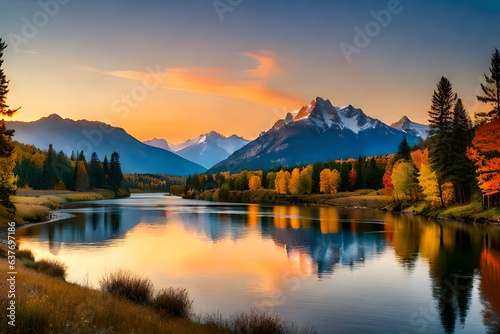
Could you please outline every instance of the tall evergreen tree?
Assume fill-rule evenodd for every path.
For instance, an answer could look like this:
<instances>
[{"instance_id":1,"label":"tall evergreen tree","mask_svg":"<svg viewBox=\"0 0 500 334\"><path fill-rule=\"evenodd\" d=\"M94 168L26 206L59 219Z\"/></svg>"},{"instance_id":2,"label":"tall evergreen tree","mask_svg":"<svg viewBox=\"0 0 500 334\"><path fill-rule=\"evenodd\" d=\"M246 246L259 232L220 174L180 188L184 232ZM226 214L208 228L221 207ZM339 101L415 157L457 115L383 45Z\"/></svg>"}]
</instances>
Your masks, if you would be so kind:
<instances>
[{"instance_id":1,"label":"tall evergreen tree","mask_svg":"<svg viewBox=\"0 0 500 334\"><path fill-rule=\"evenodd\" d=\"M439 134L451 132L453 120L453 109L456 100L456 96L453 92L452 86L448 79L443 76L437 86L437 92L435 89L432 99L431 109L429 112L429 124L432 134Z\"/></svg>"},{"instance_id":2,"label":"tall evergreen tree","mask_svg":"<svg viewBox=\"0 0 500 334\"><path fill-rule=\"evenodd\" d=\"M432 99L431 109L429 112L429 123L432 136L429 140L429 158L432 169L436 172L438 182L441 204L444 208L445 203L442 194L442 184L448 181L450 175L452 143L450 135L453 129L453 109L455 105L456 96L453 92L452 86L447 78L442 77L435 90Z\"/></svg>"},{"instance_id":3,"label":"tall evergreen tree","mask_svg":"<svg viewBox=\"0 0 500 334\"><path fill-rule=\"evenodd\" d=\"M56 152L53 148L52 144L50 144L48 149L46 158L43 167L43 180L45 189L54 189L55 184L59 181L56 173L55 166L57 158Z\"/></svg>"},{"instance_id":4,"label":"tall evergreen tree","mask_svg":"<svg viewBox=\"0 0 500 334\"><path fill-rule=\"evenodd\" d=\"M105 156L103 162L103 180L104 188L109 188L109 179L110 173L109 162L107 156Z\"/></svg>"},{"instance_id":5,"label":"tall evergreen tree","mask_svg":"<svg viewBox=\"0 0 500 334\"><path fill-rule=\"evenodd\" d=\"M12 154L14 150L14 146L12 142L12 137L14 134L14 130L6 128L4 117L11 117L19 109L10 109L6 101L9 90L8 87L9 82L7 79L3 69L3 53L7 46L0 37L0 114L3 118L0 122L0 204L8 210L14 213L15 209L14 204L10 201L10 196L15 194L16 190L15 182L15 178L13 171L15 164Z\"/></svg>"},{"instance_id":6,"label":"tall evergreen tree","mask_svg":"<svg viewBox=\"0 0 500 334\"><path fill-rule=\"evenodd\" d=\"M71 163L71 162L67 155L66 155L62 150L58 152L55 167L57 175L59 180L63 181L64 185L65 185L66 189L73 189L72 178L73 169Z\"/></svg>"},{"instance_id":7,"label":"tall evergreen tree","mask_svg":"<svg viewBox=\"0 0 500 334\"><path fill-rule=\"evenodd\" d=\"M103 168L96 152L93 152L91 156L91 157L88 168L89 176L89 183L91 188L104 188L104 173Z\"/></svg>"},{"instance_id":8,"label":"tall evergreen tree","mask_svg":"<svg viewBox=\"0 0 500 334\"><path fill-rule=\"evenodd\" d=\"M365 173L365 160L360 154L359 156L355 166L356 175L356 179L354 185L354 190L358 189L362 189L364 185Z\"/></svg>"},{"instance_id":9,"label":"tall evergreen tree","mask_svg":"<svg viewBox=\"0 0 500 334\"><path fill-rule=\"evenodd\" d=\"M467 203L471 201L471 184L475 179L475 168L473 163L467 157L466 152L468 147L472 146L473 132L471 119L464 106L461 99L457 99L453 114L453 121L452 132L450 138L452 148L450 154L448 181L453 182L456 201L461 204Z\"/></svg>"},{"instance_id":10,"label":"tall evergreen tree","mask_svg":"<svg viewBox=\"0 0 500 334\"><path fill-rule=\"evenodd\" d=\"M124 178L121 167L121 164L119 160L119 155L117 152L113 152L111 156L110 166L109 173L109 188L114 191L117 196L121 197L130 195L130 192Z\"/></svg>"},{"instance_id":11,"label":"tall evergreen tree","mask_svg":"<svg viewBox=\"0 0 500 334\"><path fill-rule=\"evenodd\" d=\"M495 49L491 59L490 75L484 74L485 78L486 84L481 84L481 88L484 95L478 96L477 95L477 99L483 103L492 104L493 108L492 110L485 112L476 113L476 123L481 124L490 121L495 118L500 117L500 53L498 49Z\"/></svg>"},{"instance_id":12,"label":"tall evergreen tree","mask_svg":"<svg viewBox=\"0 0 500 334\"><path fill-rule=\"evenodd\" d=\"M401 160L402 159L408 162L412 160L411 153L411 148L408 143L406 136L404 136L398 147L398 150L395 156L395 161Z\"/></svg>"}]
</instances>

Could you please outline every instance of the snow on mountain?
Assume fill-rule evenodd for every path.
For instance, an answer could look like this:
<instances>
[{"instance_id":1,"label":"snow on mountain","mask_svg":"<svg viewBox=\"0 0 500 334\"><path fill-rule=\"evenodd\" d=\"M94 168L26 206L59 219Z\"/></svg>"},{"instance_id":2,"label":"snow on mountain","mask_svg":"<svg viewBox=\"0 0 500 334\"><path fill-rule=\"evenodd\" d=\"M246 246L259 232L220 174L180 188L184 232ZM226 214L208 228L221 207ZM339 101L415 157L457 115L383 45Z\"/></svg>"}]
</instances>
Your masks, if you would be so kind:
<instances>
[{"instance_id":1,"label":"snow on mountain","mask_svg":"<svg viewBox=\"0 0 500 334\"><path fill-rule=\"evenodd\" d=\"M291 166L308 164L320 161L326 161L336 159L355 158L359 155L366 156L384 155L396 152L399 144L405 135L402 131L390 127L379 120L369 117L361 110L350 105L344 108L336 107L329 101L318 97L300 109L296 114L288 113L285 118L275 123L273 127L239 150L235 151L229 158L212 167L211 171L220 171L229 170L233 172L237 172L243 169L267 169L276 167L280 165ZM406 134L407 139L412 146L421 140L412 134Z\"/></svg>"},{"instance_id":2,"label":"snow on mountain","mask_svg":"<svg viewBox=\"0 0 500 334\"><path fill-rule=\"evenodd\" d=\"M428 125L421 124L411 121L407 116L403 116L398 122L391 124L391 127L404 132L408 134L414 135L424 140L428 138L430 129Z\"/></svg>"},{"instance_id":3,"label":"snow on mountain","mask_svg":"<svg viewBox=\"0 0 500 334\"><path fill-rule=\"evenodd\" d=\"M379 120L369 117L360 109L354 108L351 104L347 107L339 110L338 113L345 128L346 128L352 131L356 134L367 129L371 128L375 128L380 122Z\"/></svg>"},{"instance_id":4,"label":"snow on mountain","mask_svg":"<svg viewBox=\"0 0 500 334\"><path fill-rule=\"evenodd\" d=\"M163 142L157 140L145 142L145 144L160 147L155 145L167 143L168 149L174 152L178 155L186 159L194 162L207 168L211 167L215 164L225 159L237 150L246 145L249 141L235 135L226 138L226 137L214 131L195 137L177 145L170 144L165 140L163 138Z\"/></svg>"}]
</instances>

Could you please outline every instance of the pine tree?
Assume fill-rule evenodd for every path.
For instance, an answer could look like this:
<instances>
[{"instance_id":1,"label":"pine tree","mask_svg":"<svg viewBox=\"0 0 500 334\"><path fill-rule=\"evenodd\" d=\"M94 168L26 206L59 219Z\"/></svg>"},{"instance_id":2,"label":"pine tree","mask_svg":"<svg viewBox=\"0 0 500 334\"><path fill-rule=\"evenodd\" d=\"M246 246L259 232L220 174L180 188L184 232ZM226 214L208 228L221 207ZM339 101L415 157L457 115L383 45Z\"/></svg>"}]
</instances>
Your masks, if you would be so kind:
<instances>
[{"instance_id":1,"label":"pine tree","mask_svg":"<svg viewBox=\"0 0 500 334\"><path fill-rule=\"evenodd\" d=\"M451 83L443 76L437 86L437 91L434 91L431 108L429 112L429 124L432 134L448 133L452 131L453 115L452 111L456 100L456 96L453 92Z\"/></svg>"},{"instance_id":2,"label":"pine tree","mask_svg":"<svg viewBox=\"0 0 500 334\"><path fill-rule=\"evenodd\" d=\"M105 156L103 162L103 172L104 184L103 188L109 188L109 179L110 173L109 162L107 156ZM192 183L187 183L187 185L191 185L193 183L191 182ZM190 176L189 176L189 177L193 178Z\"/></svg>"},{"instance_id":3,"label":"pine tree","mask_svg":"<svg viewBox=\"0 0 500 334\"><path fill-rule=\"evenodd\" d=\"M43 182L45 183L44 188L49 190L54 189L55 184L59 181L56 172L54 168L56 163L57 157L56 151L53 148L52 144L50 144L47 152L47 156L44 163L43 168Z\"/></svg>"},{"instance_id":4,"label":"pine tree","mask_svg":"<svg viewBox=\"0 0 500 334\"><path fill-rule=\"evenodd\" d=\"M356 180L354 186L354 190L358 189L362 189L364 185L365 173L365 160L363 159L361 155L359 155L358 159L355 165L356 175Z\"/></svg>"},{"instance_id":5,"label":"pine tree","mask_svg":"<svg viewBox=\"0 0 500 334\"><path fill-rule=\"evenodd\" d=\"M460 99L458 99L455 106L453 116L453 126L450 140L452 148L450 152L450 160L448 161L449 169L449 173L447 181L452 182L454 187L455 197L458 203L463 204L471 202L471 193L472 195L471 185L475 178L475 169L474 165L467 157L466 152L468 147L472 146L473 132L471 120Z\"/></svg>"},{"instance_id":6,"label":"pine tree","mask_svg":"<svg viewBox=\"0 0 500 334\"><path fill-rule=\"evenodd\" d=\"M376 162L375 158L371 158L369 161L365 171L364 186L364 188L369 189L373 189L377 190L383 188L382 179L383 174L379 169Z\"/></svg>"},{"instance_id":7,"label":"pine tree","mask_svg":"<svg viewBox=\"0 0 500 334\"><path fill-rule=\"evenodd\" d=\"M73 170L72 167L71 162L67 155L61 150L57 155L55 167L56 173L58 175L58 179L64 183L66 189L73 189L72 178L72 174Z\"/></svg>"},{"instance_id":8,"label":"pine tree","mask_svg":"<svg viewBox=\"0 0 500 334\"><path fill-rule=\"evenodd\" d=\"M93 152L91 156L91 157L88 168L89 176L90 188L104 188L104 175L103 168L96 152Z\"/></svg>"},{"instance_id":9,"label":"pine tree","mask_svg":"<svg viewBox=\"0 0 500 334\"><path fill-rule=\"evenodd\" d=\"M495 49L491 59L490 75L484 74L486 85L481 83L481 88L484 95L478 96L477 95L477 99L481 102L488 104L492 104L493 108L492 110L485 112L476 113L476 120L477 124L482 124L498 117L500 117L500 53L498 49Z\"/></svg>"},{"instance_id":10,"label":"pine tree","mask_svg":"<svg viewBox=\"0 0 500 334\"><path fill-rule=\"evenodd\" d=\"M451 83L443 76L437 86L437 92L435 89L432 99L431 109L429 112L429 121L431 136L429 140L429 156L431 167L435 171L440 189L439 193L442 207L446 206L442 196L441 185L445 183L449 178L451 173L450 169L451 165L450 163L451 159L452 149L451 133L453 129L453 109L455 105L456 96L453 92Z\"/></svg>"},{"instance_id":11,"label":"pine tree","mask_svg":"<svg viewBox=\"0 0 500 334\"><path fill-rule=\"evenodd\" d=\"M10 196L15 194L16 190L15 181L13 170L15 166L15 162L12 156L14 150L14 146L12 143L12 137L14 134L14 130L6 128L5 120L3 118L0 122L0 205L1 205L11 212L15 212L15 205L10 201ZM12 117L18 109L10 109L6 101L9 90L8 87L9 82L7 79L3 69L3 52L7 46L0 37L0 115L3 117Z\"/></svg>"},{"instance_id":12,"label":"pine tree","mask_svg":"<svg viewBox=\"0 0 500 334\"><path fill-rule=\"evenodd\" d=\"M120 197L129 196L130 192L123 175L121 167L121 164L119 160L119 155L117 152L113 152L111 156L109 175L109 188L114 191L117 196ZM200 186L203 187L203 185Z\"/></svg>"},{"instance_id":13,"label":"pine tree","mask_svg":"<svg viewBox=\"0 0 500 334\"><path fill-rule=\"evenodd\" d=\"M411 156L411 148L408 143L406 136L404 136L398 147L398 150L395 156L395 161L401 160L402 159L406 161L411 161L412 157Z\"/></svg>"}]
</instances>

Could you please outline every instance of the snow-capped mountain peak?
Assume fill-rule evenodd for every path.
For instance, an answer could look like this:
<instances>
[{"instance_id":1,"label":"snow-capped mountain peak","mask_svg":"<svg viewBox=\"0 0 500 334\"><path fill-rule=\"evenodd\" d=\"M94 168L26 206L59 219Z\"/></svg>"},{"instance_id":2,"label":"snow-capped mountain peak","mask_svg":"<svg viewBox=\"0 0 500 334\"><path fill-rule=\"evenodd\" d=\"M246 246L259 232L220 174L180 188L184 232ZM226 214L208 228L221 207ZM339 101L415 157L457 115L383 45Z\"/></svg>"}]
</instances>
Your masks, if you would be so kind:
<instances>
[{"instance_id":1,"label":"snow-capped mountain peak","mask_svg":"<svg viewBox=\"0 0 500 334\"><path fill-rule=\"evenodd\" d=\"M208 132L210 133L203 134L177 145L169 144L163 139L163 142L167 143L168 149L184 158L197 163L208 168L212 166L216 163L226 158L234 152L244 146L249 142L241 137L234 135L226 137L214 131ZM155 139L144 143L153 146L164 148L156 145L163 144L160 139Z\"/></svg>"},{"instance_id":2,"label":"snow-capped mountain peak","mask_svg":"<svg viewBox=\"0 0 500 334\"><path fill-rule=\"evenodd\" d=\"M360 109L356 108L351 105L350 104L347 108L340 109L338 113L342 121L343 126L357 134L360 132L369 128L375 128L380 122L376 119L369 117Z\"/></svg>"},{"instance_id":3,"label":"snow-capped mountain peak","mask_svg":"<svg viewBox=\"0 0 500 334\"><path fill-rule=\"evenodd\" d=\"M398 121L392 124L391 123L391 127L401 131L408 134L414 135L424 140L428 138L430 129L428 125L420 124L412 121L405 115Z\"/></svg>"}]
</instances>

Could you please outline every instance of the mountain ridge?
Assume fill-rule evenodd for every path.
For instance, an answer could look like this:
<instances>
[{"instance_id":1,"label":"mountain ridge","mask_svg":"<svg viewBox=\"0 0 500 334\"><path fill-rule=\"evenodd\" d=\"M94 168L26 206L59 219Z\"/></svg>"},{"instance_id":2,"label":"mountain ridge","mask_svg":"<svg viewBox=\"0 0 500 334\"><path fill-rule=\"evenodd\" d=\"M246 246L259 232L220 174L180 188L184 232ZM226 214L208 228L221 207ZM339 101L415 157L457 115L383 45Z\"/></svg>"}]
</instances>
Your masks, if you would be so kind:
<instances>
[{"instance_id":1,"label":"mountain ridge","mask_svg":"<svg viewBox=\"0 0 500 334\"><path fill-rule=\"evenodd\" d=\"M51 114L36 121L30 122L13 121L7 122L8 127L15 129L14 140L27 144L31 144L45 150L51 143L56 150L61 150L69 156L73 152L83 151L88 158L92 152L96 152L101 160L110 155L115 151L119 153L124 173L150 173L178 175L184 176L190 174L204 172L206 168L185 159L171 152L146 145L126 132L123 128L115 127L99 121L77 120L77 121L67 118L63 118L57 114Z\"/></svg>"},{"instance_id":2,"label":"mountain ridge","mask_svg":"<svg viewBox=\"0 0 500 334\"><path fill-rule=\"evenodd\" d=\"M145 144L169 150L188 160L192 161L206 168L209 168L228 157L237 150L250 142L234 134L228 137L225 136L215 131L210 131L210 132L203 134L176 145L169 143L165 139L157 138L144 142Z\"/></svg>"},{"instance_id":3,"label":"mountain ridge","mask_svg":"<svg viewBox=\"0 0 500 334\"><path fill-rule=\"evenodd\" d=\"M418 137L393 128L379 120L366 115L362 110L351 105L344 108L336 107L328 100L318 97L301 108L295 116L290 113L276 123L266 132L209 170L210 172L229 170L233 172L237 172L243 169L269 169L284 165L289 167L323 161L348 158L355 158L359 156L373 156L394 153L405 135L412 146L420 141Z\"/></svg>"}]
</instances>

